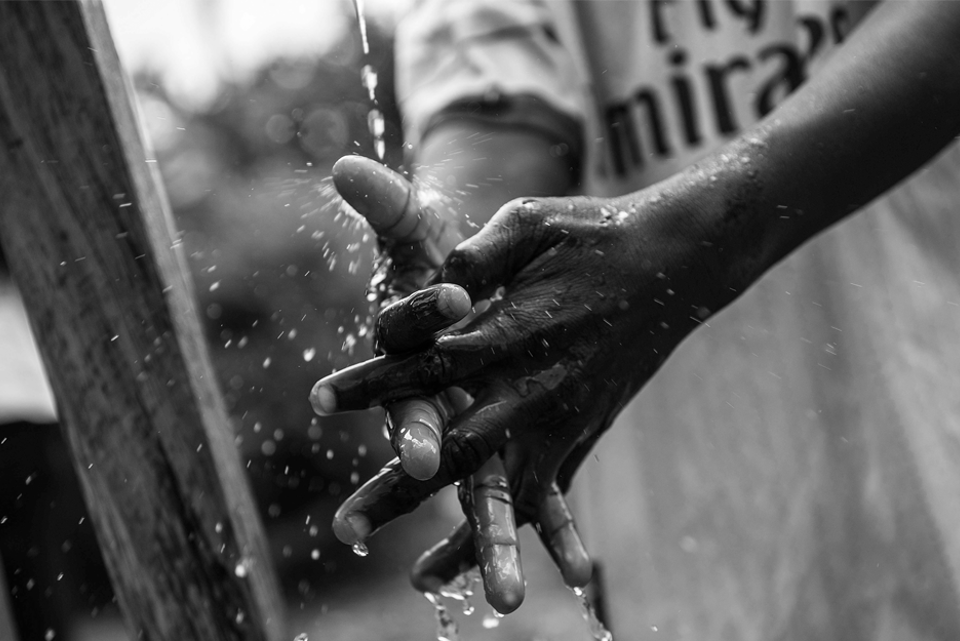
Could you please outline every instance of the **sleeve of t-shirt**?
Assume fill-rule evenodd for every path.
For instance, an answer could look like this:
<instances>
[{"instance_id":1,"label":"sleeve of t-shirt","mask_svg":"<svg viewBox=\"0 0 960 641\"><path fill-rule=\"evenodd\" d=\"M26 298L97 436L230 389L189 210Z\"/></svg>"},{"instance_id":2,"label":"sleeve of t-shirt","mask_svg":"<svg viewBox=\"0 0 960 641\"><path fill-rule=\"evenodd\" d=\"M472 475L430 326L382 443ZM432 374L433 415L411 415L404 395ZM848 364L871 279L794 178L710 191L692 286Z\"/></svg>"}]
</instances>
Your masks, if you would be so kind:
<instances>
[{"instance_id":1,"label":"sleeve of t-shirt","mask_svg":"<svg viewBox=\"0 0 960 641\"><path fill-rule=\"evenodd\" d=\"M582 149L584 109L582 67L561 40L557 16L548 3L541 0L420 0L399 26L396 38L397 90L407 142L417 145L434 127L452 120L476 119L540 132L578 158Z\"/></svg>"}]
</instances>

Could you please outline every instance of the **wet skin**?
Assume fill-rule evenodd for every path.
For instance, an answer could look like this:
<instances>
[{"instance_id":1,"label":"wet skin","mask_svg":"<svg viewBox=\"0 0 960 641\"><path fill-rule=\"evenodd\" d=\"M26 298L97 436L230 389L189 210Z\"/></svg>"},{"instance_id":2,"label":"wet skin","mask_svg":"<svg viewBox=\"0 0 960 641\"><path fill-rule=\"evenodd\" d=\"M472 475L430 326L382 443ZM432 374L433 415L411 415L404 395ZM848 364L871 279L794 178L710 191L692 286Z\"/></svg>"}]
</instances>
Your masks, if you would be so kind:
<instances>
[{"instance_id":1,"label":"wet skin","mask_svg":"<svg viewBox=\"0 0 960 641\"><path fill-rule=\"evenodd\" d=\"M449 229L435 229L441 219L418 205L415 193L401 177L369 160L354 157L342 159L333 170L336 183L343 197L365 216L381 237L382 254L375 276L377 298L383 302L374 333L380 363L397 361L400 355L431 345L437 333L465 317L472 307L466 291L457 285L437 284L397 301L401 293L424 283L426 275L440 266L435 257L443 253L442 245L457 237ZM430 397L409 397L387 404L390 439L400 457L343 504L333 526L338 538L349 544L364 540L376 528L395 517L398 509L410 511L424 499L424 488L449 484L444 476L436 476L441 462L441 431L455 415L467 411L472 399L460 388L448 388ZM461 540L446 542L423 557L414 570L414 584L423 591L434 591L476 562L481 566L488 600L500 613L510 612L522 603L524 586L517 543L515 518L502 465L497 457L485 456L486 466L473 477L467 474L464 486L476 487L475 492L460 492L469 524L461 529ZM539 529L572 585L585 585L593 570L561 494L556 488L540 516L522 521L544 522ZM321 386L312 397L315 409L322 414L328 397Z\"/></svg>"},{"instance_id":2,"label":"wet skin","mask_svg":"<svg viewBox=\"0 0 960 641\"><path fill-rule=\"evenodd\" d=\"M334 527L343 542L361 541L392 518L411 511L440 487L475 475L493 455L501 456L518 524L534 523L569 584L588 577L589 563L561 497L577 467L626 401L638 391L686 335L727 304L796 247L896 184L960 135L960 58L953 54L960 34L960 3L885 3L876 9L820 72L756 127L689 169L645 190L614 199L556 198L515 200L502 208L481 231L452 250L431 282L461 286L473 303L492 298L489 308L460 329L443 333L420 351L382 356L320 380L310 396L316 411L326 414L430 397L437 410L428 420L443 422L437 473L419 481L392 463L341 506ZM413 581L421 589L452 578L476 553L507 541L489 525L506 516L492 509L481 519L474 491L471 522L418 560ZM475 400L462 411L445 396L450 388L461 388ZM378 170L370 168L365 199L377 203ZM503 484L486 476L479 486L495 488L488 499L496 501ZM413 258L436 255L410 244ZM785 220L779 214L783 207L798 214ZM513 595L499 604L510 608Z\"/></svg>"},{"instance_id":3,"label":"wet skin","mask_svg":"<svg viewBox=\"0 0 960 641\"><path fill-rule=\"evenodd\" d=\"M510 487L518 524L533 523L569 585L582 586L589 581L592 567L562 495L574 470L629 396L650 376L680 339L701 321L688 311L693 304L685 292L700 290L684 286L685 269L696 253L671 237L669 199L659 197L642 200L550 199L517 201L504 208L481 232L453 251L435 279L460 287L475 301L487 299L502 285L503 293L463 329L443 334L419 352L386 355L339 372L319 382L311 398L320 413L366 408L376 404L417 403L417 422L443 429L436 475L417 480L393 464L341 505L335 525L337 536L347 544L362 540L391 519L412 510L441 487L476 474L498 452L502 458L507 478L499 483L489 474L471 479L475 487ZM461 532L420 560L413 573L416 586L427 589L450 579L480 551L481 568L499 568L485 574L488 597L500 611L512 610L516 592L496 586L523 585L518 564L493 562L502 535L515 539L512 515L496 503L503 496L494 491L464 503L475 535L472 550ZM398 303L386 318L400 326L416 323L428 308L421 293ZM453 385L473 396L474 403L454 409L444 396L409 401L418 394L443 394ZM637 235L628 229L642 220L652 237L648 246L631 241ZM628 337L639 329L652 338L640 348ZM400 459L416 456L399 442ZM707 309L710 301L699 297L694 310ZM665 302L653 310L647 302L655 298ZM377 335L388 336L382 316ZM567 271L569 263L582 267L575 275Z\"/></svg>"}]
</instances>

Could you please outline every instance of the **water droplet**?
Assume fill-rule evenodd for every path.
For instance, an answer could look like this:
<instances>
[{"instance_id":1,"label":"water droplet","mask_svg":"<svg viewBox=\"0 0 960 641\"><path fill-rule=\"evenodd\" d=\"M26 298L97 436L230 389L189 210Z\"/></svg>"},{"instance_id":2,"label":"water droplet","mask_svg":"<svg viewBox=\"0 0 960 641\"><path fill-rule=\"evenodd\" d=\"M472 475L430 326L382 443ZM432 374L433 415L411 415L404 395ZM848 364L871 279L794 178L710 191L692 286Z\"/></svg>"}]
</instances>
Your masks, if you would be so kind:
<instances>
[{"instance_id":1,"label":"water droplet","mask_svg":"<svg viewBox=\"0 0 960 641\"><path fill-rule=\"evenodd\" d=\"M55 632L52 628L48 628L45 633L44 637L45 641L53 641L53 640L56 636Z\"/></svg>"},{"instance_id":2,"label":"water droplet","mask_svg":"<svg viewBox=\"0 0 960 641\"><path fill-rule=\"evenodd\" d=\"M263 361L263 368L265 369L270 367L272 360L269 356Z\"/></svg>"},{"instance_id":3,"label":"water droplet","mask_svg":"<svg viewBox=\"0 0 960 641\"><path fill-rule=\"evenodd\" d=\"M294 641L309 641L308 636L306 633L299 633L294 639Z\"/></svg>"},{"instance_id":4,"label":"water droplet","mask_svg":"<svg viewBox=\"0 0 960 641\"><path fill-rule=\"evenodd\" d=\"M220 521L215 524L215 530L218 534L222 532L223 530L223 525Z\"/></svg>"},{"instance_id":5,"label":"water droplet","mask_svg":"<svg viewBox=\"0 0 960 641\"><path fill-rule=\"evenodd\" d=\"M583 589L577 587L571 588L580 605L581 613L585 621L587 621L592 638L596 641L613 641L613 636L611 632L607 630L598 617L592 603L588 599Z\"/></svg>"},{"instance_id":6,"label":"water droplet","mask_svg":"<svg viewBox=\"0 0 960 641\"><path fill-rule=\"evenodd\" d=\"M357 556L361 557L365 557L369 555L369 550L365 544L361 542L357 542L352 546L352 550Z\"/></svg>"},{"instance_id":7,"label":"water droplet","mask_svg":"<svg viewBox=\"0 0 960 641\"><path fill-rule=\"evenodd\" d=\"M316 354L316 349L312 347L303 351L303 357L304 361L308 362L312 361Z\"/></svg>"},{"instance_id":8,"label":"water droplet","mask_svg":"<svg viewBox=\"0 0 960 641\"><path fill-rule=\"evenodd\" d=\"M486 614L485 615L482 621L482 624L485 629L492 629L498 627L500 623L500 617L496 616L496 615L500 614L495 611Z\"/></svg>"},{"instance_id":9,"label":"water droplet","mask_svg":"<svg viewBox=\"0 0 960 641\"><path fill-rule=\"evenodd\" d=\"M240 578L246 577L248 572L247 564L246 560L243 560L235 566L235 575Z\"/></svg>"},{"instance_id":10,"label":"water droplet","mask_svg":"<svg viewBox=\"0 0 960 641\"><path fill-rule=\"evenodd\" d=\"M320 558L321 554L319 549L313 549L311 552L311 559L316 560Z\"/></svg>"},{"instance_id":11,"label":"water droplet","mask_svg":"<svg viewBox=\"0 0 960 641\"><path fill-rule=\"evenodd\" d=\"M434 607L437 624L437 637L438 641L459 641L459 633L457 624L441 601L439 595L427 592L423 594Z\"/></svg>"}]
</instances>

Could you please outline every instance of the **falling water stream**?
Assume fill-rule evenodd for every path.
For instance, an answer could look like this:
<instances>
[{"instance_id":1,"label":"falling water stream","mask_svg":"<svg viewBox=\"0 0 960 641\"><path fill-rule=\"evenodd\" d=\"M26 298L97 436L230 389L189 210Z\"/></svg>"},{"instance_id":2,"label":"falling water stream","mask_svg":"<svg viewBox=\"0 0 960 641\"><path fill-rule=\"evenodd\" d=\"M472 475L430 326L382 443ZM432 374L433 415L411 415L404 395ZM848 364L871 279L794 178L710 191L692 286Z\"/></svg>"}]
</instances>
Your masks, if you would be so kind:
<instances>
[{"instance_id":1,"label":"falling water stream","mask_svg":"<svg viewBox=\"0 0 960 641\"><path fill-rule=\"evenodd\" d=\"M368 128L371 134L378 159L383 162L385 151L385 122L376 97L376 90L378 79L378 75L374 66L368 63L361 68L361 81L363 86L367 91L372 107L368 115ZM370 50L365 17L363 0L353 0L357 16L365 60L369 58Z\"/></svg>"},{"instance_id":2,"label":"falling water stream","mask_svg":"<svg viewBox=\"0 0 960 641\"><path fill-rule=\"evenodd\" d=\"M584 619L588 624L591 635L595 641L613 641L613 636L611 632L605 628L604 624L600 621L595 609L588 599L584 590L580 588L571 588L581 607L581 613Z\"/></svg>"}]
</instances>

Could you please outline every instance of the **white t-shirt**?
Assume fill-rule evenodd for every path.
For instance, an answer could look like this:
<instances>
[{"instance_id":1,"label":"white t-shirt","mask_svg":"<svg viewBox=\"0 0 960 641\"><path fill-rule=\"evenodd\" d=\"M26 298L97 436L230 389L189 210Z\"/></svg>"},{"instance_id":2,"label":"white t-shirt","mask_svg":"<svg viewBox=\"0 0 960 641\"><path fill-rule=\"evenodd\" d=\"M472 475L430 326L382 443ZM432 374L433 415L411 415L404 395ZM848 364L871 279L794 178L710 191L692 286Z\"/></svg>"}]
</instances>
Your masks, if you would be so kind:
<instances>
[{"instance_id":1,"label":"white t-shirt","mask_svg":"<svg viewBox=\"0 0 960 641\"><path fill-rule=\"evenodd\" d=\"M56 416L52 392L46 377L20 296L12 284L0 276L0 424L13 421L28 420L36 422L53 422Z\"/></svg>"},{"instance_id":2,"label":"white t-shirt","mask_svg":"<svg viewBox=\"0 0 960 641\"><path fill-rule=\"evenodd\" d=\"M601 563L612 625L619 638L650 640L818 641L960 639L960 353L960 220L955 211L960 198L960 150L955 144L925 169L851 219L805 245L683 343L603 438L574 481L575 513L588 546ZM408 138L415 142L455 104L455 117L498 113L482 105L509 103L513 96L534 95L563 117L523 116L501 109L513 123L538 127L581 153L585 193L611 196L642 188L688 165L759 120L820 65L869 7L858 3L727 0L680 0L560 2L425 1L398 34L398 90Z\"/></svg>"}]
</instances>

